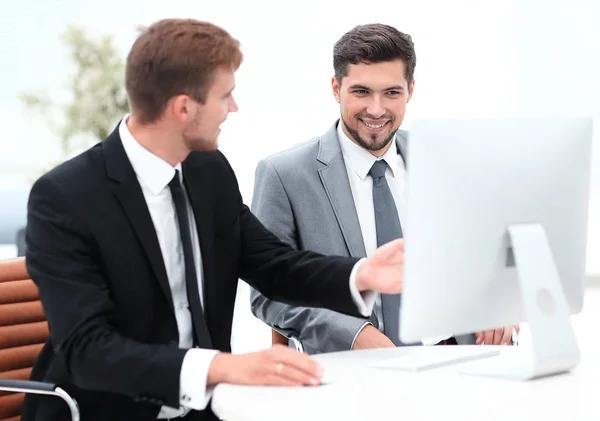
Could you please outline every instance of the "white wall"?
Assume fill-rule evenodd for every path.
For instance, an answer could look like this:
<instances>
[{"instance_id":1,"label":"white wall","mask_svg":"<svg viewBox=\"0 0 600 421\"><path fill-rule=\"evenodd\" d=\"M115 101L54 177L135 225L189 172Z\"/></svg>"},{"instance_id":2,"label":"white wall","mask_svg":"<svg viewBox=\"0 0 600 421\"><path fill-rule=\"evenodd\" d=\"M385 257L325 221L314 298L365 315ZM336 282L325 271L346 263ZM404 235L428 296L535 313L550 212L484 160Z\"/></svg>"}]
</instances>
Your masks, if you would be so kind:
<instances>
[{"instance_id":1,"label":"white wall","mask_svg":"<svg viewBox=\"0 0 600 421\"><path fill-rule=\"evenodd\" d=\"M520 115L539 116L592 116L594 120L594 148L592 160L592 175L589 214L587 268L588 275L600 277L600 26L597 21L600 16L600 2L591 0L529 0L516 2L514 51L516 52L517 78L515 93L516 112ZM562 199L557 197L557 203Z\"/></svg>"}]
</instances>

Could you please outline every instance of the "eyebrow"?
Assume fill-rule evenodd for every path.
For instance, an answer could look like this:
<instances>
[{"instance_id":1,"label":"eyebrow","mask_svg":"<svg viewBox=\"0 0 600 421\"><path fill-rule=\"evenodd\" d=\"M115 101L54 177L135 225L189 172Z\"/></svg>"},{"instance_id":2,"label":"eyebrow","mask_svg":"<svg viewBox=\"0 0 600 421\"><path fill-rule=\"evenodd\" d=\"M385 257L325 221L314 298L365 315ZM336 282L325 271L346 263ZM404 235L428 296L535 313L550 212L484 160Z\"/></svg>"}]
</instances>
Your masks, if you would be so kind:
<instances>
[{"instance_id":1,"label":"eyebrow","mask_svg":"<svg viewBox=\"0 0 600 421\"><path fill-rule=\"evenodd\" d=\"M352 85L348 88L352 90L356 89L371 90L371 89L365 86L358 84L354 84ZM404 87L399 85L395 85L387 88L383 90L385 91L394 90L404 91Z\"/></svg>"}]
</instances>

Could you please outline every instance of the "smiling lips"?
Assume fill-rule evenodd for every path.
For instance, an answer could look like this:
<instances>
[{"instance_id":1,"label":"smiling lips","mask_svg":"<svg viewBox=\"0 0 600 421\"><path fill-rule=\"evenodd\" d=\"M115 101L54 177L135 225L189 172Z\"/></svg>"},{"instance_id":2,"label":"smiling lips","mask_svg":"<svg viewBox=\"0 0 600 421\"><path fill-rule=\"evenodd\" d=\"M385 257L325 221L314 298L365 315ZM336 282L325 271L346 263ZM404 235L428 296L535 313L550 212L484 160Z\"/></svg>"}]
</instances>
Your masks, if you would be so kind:
<instances>
[{"instance_id":1,"label":"smiling lips","mask_svg":"<svg viewBox=\"0 0 600 421\"><path fill-rule=\"evenodd\" d=\"M390 120L370 120L360 119L360 120L369 130L374 131L378 131L380 130L390 122Z\"/></svg>"}]
</instances>

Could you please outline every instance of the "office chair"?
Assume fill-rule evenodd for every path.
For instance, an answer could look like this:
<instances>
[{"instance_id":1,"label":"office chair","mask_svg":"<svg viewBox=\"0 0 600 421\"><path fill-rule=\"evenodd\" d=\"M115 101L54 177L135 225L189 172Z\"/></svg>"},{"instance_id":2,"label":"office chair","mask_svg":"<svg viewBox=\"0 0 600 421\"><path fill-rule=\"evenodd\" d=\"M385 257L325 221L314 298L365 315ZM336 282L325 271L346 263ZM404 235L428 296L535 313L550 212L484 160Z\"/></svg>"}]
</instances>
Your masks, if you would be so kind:
<instances>
[{"instance_id":1,"label":"office chair","mask_svg":"<svg viewBox=\"0 0 600 421\"><path fill-rule=\"evenodd\" d=\"M73 421L79 421L80 415L77 403L69 394L58 385L50 383L26 380L30 377L32 367L49 335L48 327L39 298L37 288L27 273L24 257L0 261L0 421L20 421L21 414L25 393L52 395L63 399L69 407Z\"/></svg>"}]
</instances>

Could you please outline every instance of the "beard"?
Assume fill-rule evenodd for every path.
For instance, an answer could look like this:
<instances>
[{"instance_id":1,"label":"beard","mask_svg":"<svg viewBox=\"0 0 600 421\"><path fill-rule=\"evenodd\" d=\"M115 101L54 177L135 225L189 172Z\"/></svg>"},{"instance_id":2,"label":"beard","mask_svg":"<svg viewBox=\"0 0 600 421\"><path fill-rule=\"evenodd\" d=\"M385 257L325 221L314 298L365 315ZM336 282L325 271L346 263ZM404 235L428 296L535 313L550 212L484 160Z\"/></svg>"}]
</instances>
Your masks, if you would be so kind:
<instances>
[{"instance_id":1,"label":"beard","mask_svg":"<svg viewBox=\"0 0 600 421\"><path fill-rule=\"evenodd\" d=\"M398 126L392 130L389 135L379 140L377 134L370 135L370 141L360 136L359 132L348 125L342 116L341 120L348 132L351 136L360 146L369 151L376 152L381 150L385 148L394 137L398 128Z\"/></svg>"},{"instance_id":2,"label":"beard","mask_svg":"<svg viewBox=\"0 0 600 421\"><path fill-rule=\"evenodd\" d=\"M200 122L200 116L196 115L191 123L184 131L182 135L185 146L191 151L206 152L216 150L218 145L217 135L208 136L204 131Z\"/></svg>"},{"instance_id":3,"label":"beard","mask_svg":"<svg viewBox=\"0 0 600 421\"><path fill-rule=\"evenodd\" d=\"M185 145L190 151L205 152L213 151L217 150L218 142L216 138L211 139L203 136L196 135L192 136L184 134L183 139Z\"/></svg>"}]
</instances>

